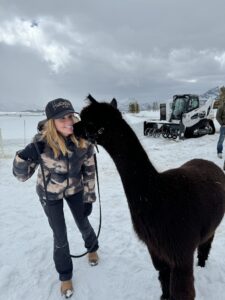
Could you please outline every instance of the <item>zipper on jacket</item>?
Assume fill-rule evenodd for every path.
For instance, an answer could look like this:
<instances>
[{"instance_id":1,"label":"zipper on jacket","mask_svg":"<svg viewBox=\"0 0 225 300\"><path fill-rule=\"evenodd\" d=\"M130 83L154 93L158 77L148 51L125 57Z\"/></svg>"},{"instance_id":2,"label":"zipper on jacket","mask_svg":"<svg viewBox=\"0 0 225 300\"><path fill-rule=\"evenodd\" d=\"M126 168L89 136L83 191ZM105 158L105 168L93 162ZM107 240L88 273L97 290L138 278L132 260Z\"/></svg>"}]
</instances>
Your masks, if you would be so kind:
<instances>
[{"instance_id":1,"label":"zipper on jacket","mask_svg":"<svg viewBox=\"0 0 225 300\"><path fill-rule=\"evenodd\" d=\"M65 193L66 191L69 187L69 160L68 153L66 153L66 158L67 172L67 179L66 177L67 183L65 190L64 188L63 194L64 198L66 197Z\"/></svg>"}]
</instances>

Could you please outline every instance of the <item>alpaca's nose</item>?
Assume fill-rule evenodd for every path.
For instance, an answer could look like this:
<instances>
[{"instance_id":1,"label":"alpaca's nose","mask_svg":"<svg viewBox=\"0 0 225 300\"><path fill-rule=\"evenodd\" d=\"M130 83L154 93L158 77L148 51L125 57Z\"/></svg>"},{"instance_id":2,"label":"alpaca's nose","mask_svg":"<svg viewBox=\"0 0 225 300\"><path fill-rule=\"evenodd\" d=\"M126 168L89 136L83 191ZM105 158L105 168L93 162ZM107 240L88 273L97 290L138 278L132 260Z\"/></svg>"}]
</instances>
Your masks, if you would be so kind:
<instances>
[{"instance_id":1,"label":"alpaca's nose","mask_svg":"<svg viewBox=\"0 0 225 300\"><path fill-rule=\"evenodd\" d=\"M73 131L74 135L78 138L83 138L88 140L89 138L88 139L88 134L84 126L83 125L82 121L81 121L79 122L78 122L74 124L73 125Z\"/></svg>"}]
</instances>

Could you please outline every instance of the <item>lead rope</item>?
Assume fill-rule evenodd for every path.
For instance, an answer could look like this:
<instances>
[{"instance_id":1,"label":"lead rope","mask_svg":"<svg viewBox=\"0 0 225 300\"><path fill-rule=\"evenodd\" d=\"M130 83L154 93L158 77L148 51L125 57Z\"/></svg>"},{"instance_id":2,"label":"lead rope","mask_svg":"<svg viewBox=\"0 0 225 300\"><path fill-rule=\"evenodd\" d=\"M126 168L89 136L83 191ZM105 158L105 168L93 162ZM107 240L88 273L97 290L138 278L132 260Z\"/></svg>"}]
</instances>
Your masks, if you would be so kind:
<instances>
[{"instance_id":1,"label":"lead rope","mask_svg":"<svg viewBox=\"0 0 225 300\"><path fill-rule=\"evenodd\" d=\"M102 219L101 206L100 192L99 183L98 170L97 163L97 159L96 154L94 154L94 158L96 174L97 188L98 192L99 206L99 226L97 236L97 240L99 236L100 235ZM78 255L74 255L70 254L71 257L74 258L79 258L85 255L89 252L91 252L91 251L95 246L95 244L93 244L90 250L85 252L85 253ZM99 152L97 146L98 145L95 145L97 150L97 152Z\"/></svg>"},{"instance_id":2,"label":"lead rope","mask_svg":"<svg viewBox=\"0 0 225 300\"><path fill-rule=\"evenodd\" d=\"M97 186L98 191L99 207L99 226L97 236L97 240L99 236L100 235L102 219L101 204L100 194L99 181L98 173L97 160L96 154L94 154L94 158L96 174ZM48 199L47 188L46 178L45 178L43 162L41 158L41 155L35 140L34 143L36 150L37 151L40 165L43 178L44 187L46 199L46 206L49 201ZM79 258L84 256L89 252L95 247L95 245L94 243L89 251L87 251L82 254L78 255L74 255L70 254L70 257L75 258ZM96 144L95 146L98 152L99 152ZM50 210L49 211L50 213Z\"/></svg>"}]
</instances>

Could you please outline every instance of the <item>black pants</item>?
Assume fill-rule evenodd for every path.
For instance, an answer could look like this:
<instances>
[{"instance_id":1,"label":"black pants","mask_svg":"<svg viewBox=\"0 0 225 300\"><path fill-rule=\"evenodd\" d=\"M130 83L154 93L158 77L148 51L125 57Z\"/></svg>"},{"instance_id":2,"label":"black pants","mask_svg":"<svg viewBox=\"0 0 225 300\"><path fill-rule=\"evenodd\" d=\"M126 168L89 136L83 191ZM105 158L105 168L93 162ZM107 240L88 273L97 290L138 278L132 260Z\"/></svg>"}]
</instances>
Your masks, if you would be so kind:
<instances>
[{"instance_id":1,"label":"black pants","mask_svg":"<svg viewBox=\"0 0 225 300\"><path fill-rule=\"evenodd\" d=\"M59 200L52 200L46 201L41 199L41 203L48 218L49 223L53 232L54 244L54 249L53 256L55 264L56 269L59 274L59 278L61 281L70 280L72 277L73 266L68 243L66 226L63 209L63 199ZM83 203L83 190L65 199L71 211L75 221L82 235L82 237L85 243L85 246L88 252L95 252L98 248L98 241L95 233L92 227L89 222L87 217L91 212L92 208L92 204L88 203Z\"/></svg>"}]
</instances>

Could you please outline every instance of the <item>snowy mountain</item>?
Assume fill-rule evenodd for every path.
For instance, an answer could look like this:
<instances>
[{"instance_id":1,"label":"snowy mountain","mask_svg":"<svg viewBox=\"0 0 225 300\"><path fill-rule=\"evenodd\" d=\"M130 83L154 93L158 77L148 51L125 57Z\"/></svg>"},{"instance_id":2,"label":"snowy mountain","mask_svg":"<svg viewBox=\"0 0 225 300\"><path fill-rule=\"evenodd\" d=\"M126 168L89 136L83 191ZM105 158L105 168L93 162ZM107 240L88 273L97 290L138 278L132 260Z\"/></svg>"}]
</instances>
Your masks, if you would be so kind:
<instances>
[{"instance_id":1,"label":"snowy mountain","mask_svg":"<svg viewBox=\"0 0 225 300\"><path fill-rule=\"evenodd\" d=\"M217 87L211 89L201 95L199 95L200 99L207 99L207 100L211 98L216 99L219 95L220 91L220 87L217 86Z\"/></svg>"},{"instance_id":2,"label":"snowy mountain","mask_svg":"<svg viewBox=\"0 0 225 300\"><path fill-rule=\"evenodd\" d=\"M121 103L120 101L119 105L119 109L124 112L128 112L129 110L129 103L136 101L139 105L141 111L150 110L150 107L154 101L150 100L146 101L139 101L138 99L136 100L125 100ZM199 96L200 100L207 100L212 98L215 99L219 96L220 88L219 86L218 86L211 89L200 95ZM161 103L165 103L169 100L173 100L171 99L173 98L158 102L159 104Z\"/></svg>"}]
</instances>

